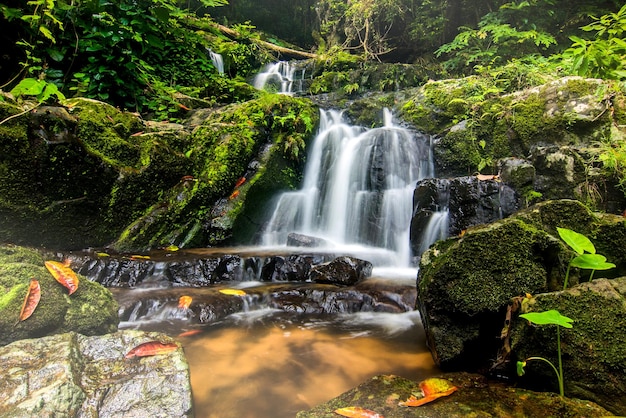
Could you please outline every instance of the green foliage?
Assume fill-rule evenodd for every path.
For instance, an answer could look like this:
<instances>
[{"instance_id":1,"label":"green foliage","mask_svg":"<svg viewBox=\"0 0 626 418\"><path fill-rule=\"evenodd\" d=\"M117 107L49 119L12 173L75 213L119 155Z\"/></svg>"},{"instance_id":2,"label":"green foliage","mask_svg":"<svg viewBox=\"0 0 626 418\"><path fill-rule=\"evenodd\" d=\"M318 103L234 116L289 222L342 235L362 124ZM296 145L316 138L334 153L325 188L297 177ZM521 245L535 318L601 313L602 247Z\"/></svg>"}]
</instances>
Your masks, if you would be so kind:
<instances>
[{"instance_id":1,"label":"green foliage","mask_svg":"<svg viewBox=\"0 0 626 418\"><path fill-rule=\"evenodd\" d=\"M476 28L468 27L462 27L460 33L450 42L439 47L434 53L439 57L444 54L452 54L448 64L451 68L460 70L477 65L485 65L504 64L509 60L537 53L557 43L555 37L546 31L538 29L536 25L527 20L518 18L522 11L528 14L538 11L539 2L524 1L519 3L506 3L497 11L484 15Z\"/></svg>"},{"instance_id":2,"label":"green foliage","mask_svg":"<svg viewBox=\"0 0 626 418\"><path fill-rule=\"evenodd\" d=\"M611 129L612 133L611 138L600 143L600 153L598 158L602 163L604 169L615 176L621 189L626 192L626 141L619 129L612 124Z\"/></svg>"},{"instance_id":3,"label":"green foliage","mask_svg":"<svg viewBox=\"0 0 626 418\"><path fill-rule=\"evenodd\" d=\"M20 47L25 58L21 64L27 72L57 85L60 91L102 100L118 106L143 112L151 111L161 118L166 118L180 109L174 98L181 85L205 88L216 73L206 52L207 42L204 32L191 30L187 23L192 19L199 20L187 10L181 10L176 0L115 0L75 1L68 3L64 0L31 0L24 9L12 9L1 5L4 16L16 23L22 22L21 38L15 43ZM201 0L205 8L224 4L225 0Z\"/></svg>"},{"instance_id":4,"label":"green foliage","mask_svg":"<svg viewBox=\"0 0 626 418\"><path fill-rule=\"evenodd\" d=\"M527 362L533 360L540 360L545 362L550 365L555 372L558 380L560 396L564 396L563 370L559 327L572 328L570 323L574 320L562 315L558 310L548 310L550 311L538 312L534 312L522 314L519 316L533 323L539 325L557 325L557 339L558 361L558 370L551 361L543 357L530 357L523 361L517 361L517 372L519 376L522 376L525 372L524 368Z\"/></svg>"},{"instance_id":5,"label":"green foliage","mask_svg":"<svg viewBox=\"0 0 626 418\"><path fill-rule=\"evenodd\" d=\"M573 249L577 256L572 258L569 263L564 281L563 289L567 289L570 267L588 269L592 270L589 280L592 280L595 270L607 270L617 267L612 263L606 262L606 257L596 253L595 245L584 235L569 229L557 227L557 231L562 240Z\"/></svg>"},{"instance_id":6,"label":"green foliage","mask_svg":"<svg viewBox=\"0 0 626 418\"><path fill-rule=\"evenodd\" d=\"M62 100L66 97L60 92L55 84L49 83L44 80L40 80L32 78L25 78L18 83L10 92L14 97L18 98L26 96L34 96L39 103L45 102L50 98L54 96L58 100Z\"/></svg>"},{"instance_id":7,"label":"green foliage","mask_svg":"<svg viewBox=\"0 0 626 418\"><path fill-rule=\"evenodd\" d=\"M626 4L616 13L609 13L598 18L591 16L593 22L581 28L584 32L594 32L593 39L589 40L576 36L571 36L572 46L563 53L563 58L570 63L574 73L582 76L622 80L626 79L626 71L624 67L626 60L626 41L624 37L626 30Z\"/></svg>"}]
</instances>

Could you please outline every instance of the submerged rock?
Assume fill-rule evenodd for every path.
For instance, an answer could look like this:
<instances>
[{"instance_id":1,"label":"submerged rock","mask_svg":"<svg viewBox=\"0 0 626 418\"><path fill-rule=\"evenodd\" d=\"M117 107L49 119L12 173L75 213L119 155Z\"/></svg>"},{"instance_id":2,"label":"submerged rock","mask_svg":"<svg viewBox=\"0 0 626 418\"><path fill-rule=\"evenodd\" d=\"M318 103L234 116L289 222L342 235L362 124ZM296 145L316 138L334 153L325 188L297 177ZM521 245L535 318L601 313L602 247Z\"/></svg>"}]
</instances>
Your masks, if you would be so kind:
<instances>
[{"instance_id":1,"label":"submerged rock","mask_svg":"<svg viewBox=\"0 0 626 418\"><path fill-rule=\"evenodd\" d=\"M554 309L573 320L571 329L560 328L561 347L563 359L565 392L566 396L591 400L620 416L626 415L626 377L624 373L626 369L626 326L623 321L626 316L626 276L615 279L598 279L588 283L583 283L568 290L537 295L524 304L528 312L538 312ZM511 333L512 364L531 356L542 356L557 364L556 325L535 326L520 318L514 320ZM524 385L535 389L553 391L557 390L558 384L554 371L542 362L529 361L525 368L526 374L521 381Z\"/></svg>"},{"instance_id":2,"label":"submerged rock","mask_svg":"<svg viewBox=\"0 0 626 418\"><path fill-rule=\"evenodd\" d=\"M354 285L371 275L373 265L368 261L359 259L352 257L345 256L339 257L328 263L315 266L309 271L309 279L314 282L319 283L325 283L343 285Z\"/></svg>"},{"instance_id":3,"label":"submerged rock","mask_svg":"<svg viewBox=\"0 0 626 418\"><path fill-rule=\"evenodd\" d=\"M402 418L413 417L436 418L493 417L505 417L518 418L550 416L567 417L603 417L611 414L607 411L591 402L561 397L554 394L533 392L528 390L506 387L501 384L487 381L483 376L464 373L453 373L440 376L459 388L449 396L443 397L419 407L399 406L398 402L407 400L411 395L419 397L421 392L417 382L393 375L379 375L366 382L323 404L297 414L297 418L317 418L337 416L334 411L339 408L356 406L370 410L386 418Z\"/></svg>"},{"instance_id":4,"label":"submerged rock","mask_svg":"<svg viewBox=\"0 0 626 418\"><path fill-rule=\"evenodd\" d=\"M36 339L21 340L0 348L0 357L3 367L3 383L0 387L0 415L20 418L61 416L66 417L192 417L192 400L188 366L181 347L167 354L126 359L125 354L138 345L153 340L169 343L172 339L162 334L137 331L121 331L103 336L88 337L73 332Z\"/></svg>"},{"instance_id":5,"label":"submerged rock","mask_svg":"<svg viewBox=\"0 0 626 418\"><path fill-rule=\"evenodd\" d=\"M103 287L80 276L78 289L70 296L65 288L54 279L44 266L44 260L39 252L28 248L9 245L0 245L0 288L2 292L0 299L0 346L17 340L73 331L88 335L99 335L116 331L119 321L117 313L118 306L110 292ZM17 321L27 293L29 284L32 277L40 282L41 298L32 315L27 320Z\"/></svg>"}]
</instances>

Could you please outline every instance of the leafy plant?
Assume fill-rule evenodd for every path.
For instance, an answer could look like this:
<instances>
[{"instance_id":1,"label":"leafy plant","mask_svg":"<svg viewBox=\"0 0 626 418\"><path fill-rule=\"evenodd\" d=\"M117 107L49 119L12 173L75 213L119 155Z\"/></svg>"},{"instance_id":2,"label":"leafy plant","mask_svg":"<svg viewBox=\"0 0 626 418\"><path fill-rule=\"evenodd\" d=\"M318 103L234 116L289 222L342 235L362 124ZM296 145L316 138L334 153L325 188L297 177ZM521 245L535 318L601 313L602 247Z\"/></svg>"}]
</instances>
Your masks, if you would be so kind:
<instances>
[{"instance_id":1,"label":"leafy plant","mask_svg":"<svg viewBox=\"0 0 626 418\"><path fill-rule=\"evenodd\" d=\"M522 314L519 316L537 325L557 325L557 341L558 363L558 370L551 361L543 357L535 356L529 357L522 361L517 361L517 373L520 377L525 374L524 368L528 361L539 360L546 362L551 366L557 376L560 396L564 396L563 372L560 337L560 327L571 328L573 326L569 323L574 320L562 315L558 310L549 310L542 312L533 312Z\"/></svg>"},{"instance_id":2,"label":"leafy plant","mask_svg":"<svg viewBox=\"0 0 626 418\"><path fill-rule=\"evenodd\" d=\"M624 37L626 30L626 4L616 13L609 13L598 18L591 15L593 22L581 28L585 32L596 32L593 40L584 39L577 36L571 36L570 40L574 43L562 55L564 59L570 61L572 70L579 75L583 76L621 80L626 79L626 70L624 70L624 62L626 58L626 41Z\"/></svg>"},{"instance_id":3,"label":"leafy plant","mask_svg":"<svg viewBox=\"0 0 626 418\"><path fill-rule=\"evenodd\" d=\"M596 253L595 245L584 235L569 229L556 227L559 235L564 242L573 249L577 256L573 257L568 264L563 289L567 288L569 276L570 268L574 267L592 270L589 280L592 280L595 270L607 270L616 267L615 264L606 261L606 257Z\"/></svg>"}]
</instances>

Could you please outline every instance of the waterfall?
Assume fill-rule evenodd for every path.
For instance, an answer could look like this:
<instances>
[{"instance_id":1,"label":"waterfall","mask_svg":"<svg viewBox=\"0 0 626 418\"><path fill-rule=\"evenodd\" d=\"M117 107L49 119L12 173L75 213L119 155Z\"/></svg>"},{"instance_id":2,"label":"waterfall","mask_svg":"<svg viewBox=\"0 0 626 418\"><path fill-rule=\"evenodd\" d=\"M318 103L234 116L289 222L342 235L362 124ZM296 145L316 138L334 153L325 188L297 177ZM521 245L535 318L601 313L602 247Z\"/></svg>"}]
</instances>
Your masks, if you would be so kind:
<instances>
[{"instance_id":1,"label":"waterfall","mask_svg":"<svg viewBox=\"0 0 626 418\"><path fill-rule=\"evenodd\" d=\"M253 83L254 87L260 90L267 90L281 94L291 95L302 91L302 81L305 76L305 68L298 69L294 63L283 61L267 64L256 76Z\"/></svg>"},{"instance_id":2,"label":"waterfall","mask_svg":"<svg viewBox=\"0 0 626 418\"><path fill-rule=\"evenodd\" d=\"M437 204L435 209L432 213L424 230L421 238L421 242L419 251L420 255L430 247L436 241L448 238L449 220L450 182L446 179L441 179L437 184Z\"/></svg>"},{"instance_id":3,"label":"waterfall","mask_svg":"<svg viewBox=\"0 0 626 418\"><path fill-rule=\"evenodd\" d=\"M213 51L209 48L207 48L207 52L208 52L213 65L217 70L219 74L223 75L224 73L224 64L222 55Z\"/></svg>"},{"instance_id":4,"label":"waterfall","mask_svg":"<svg viewBox=\"0 0 626 418\"><path fill-rule=\"evenodd\" d=\"M322 110L319 132L313 142L305 169L303 185L300 190L282 194L263 234L263 244L268 246L285 245L288 234L292 232L323 238L336 246L365 248L384 255L378 260L369 260L377 265L396 267L410 267L411 255L409 239L409 227L413 210L412 205L413 190L417 181L425 177L433 177L433 166L429 137L393 124L391 112L385 108L385 122L383 127L368 129L348 124L340 112L333 110Z\"/></svg>"}]
</instances>

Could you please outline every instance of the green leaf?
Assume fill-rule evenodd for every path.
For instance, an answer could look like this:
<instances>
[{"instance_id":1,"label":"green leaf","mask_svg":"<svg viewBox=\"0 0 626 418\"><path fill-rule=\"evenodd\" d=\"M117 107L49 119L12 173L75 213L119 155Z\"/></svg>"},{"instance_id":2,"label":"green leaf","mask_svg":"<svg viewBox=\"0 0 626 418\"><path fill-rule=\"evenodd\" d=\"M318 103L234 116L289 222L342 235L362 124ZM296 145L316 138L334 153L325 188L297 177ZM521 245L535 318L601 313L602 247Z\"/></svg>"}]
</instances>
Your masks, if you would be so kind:
<instances>
[{"instance_id":1,"label":"green leaf","mask_svg":"<svg viewBox=\"0 0 626 418\"><path fill-rule=\"evenodd\" d=\"M597 270L606 270L611 269L616 267L616 265L610 262L606 262L606 258L602 255L598 254L583 254L574 258L570 263L571 266L579 268Z\"/></svg>"},{"instance_id":2,"label":"green leaf","mask_svg":"<svg viewBox=\"0 0 626 418\"><path fill-rule=\"evenodd\" d=\"M520 317L524 318L530 322L539 325L555 324L567 328L572 328L572 325L570 324L573 320L565 316L561 315L559 311L555 310L547 310L549 311L537 312L532 312L520 315Z\"/></svg>"},{"instance_id":3,"label":"green leaf","mask_svg":"<svg viewBox=\"0 0 626 418\"><path fill-rule=\"evenodd\" d=\"M524 361L518 361L517 364L517 375L519 376L523 376L525 373L524 367L526 366L526 362Z\"/></svg>"},{"instance_id":4,"label":"green leaf","mask_svg":"<svg viewBox=\"0 0 626 418\"><path fill-rule=\"evenodd\" d=\"M584 254L585 251L594 255L596 251L592 242L585 236L569 229L556 227L561 239L567 243L576 253L580 254Z\"/></svg>"}]
</instances>

